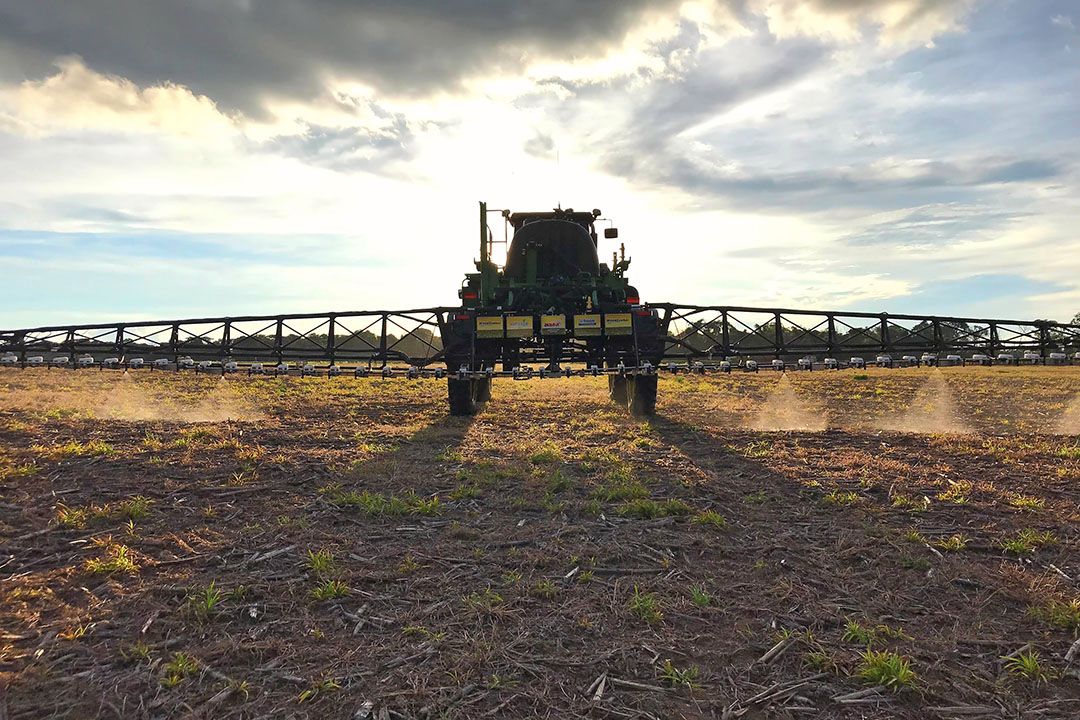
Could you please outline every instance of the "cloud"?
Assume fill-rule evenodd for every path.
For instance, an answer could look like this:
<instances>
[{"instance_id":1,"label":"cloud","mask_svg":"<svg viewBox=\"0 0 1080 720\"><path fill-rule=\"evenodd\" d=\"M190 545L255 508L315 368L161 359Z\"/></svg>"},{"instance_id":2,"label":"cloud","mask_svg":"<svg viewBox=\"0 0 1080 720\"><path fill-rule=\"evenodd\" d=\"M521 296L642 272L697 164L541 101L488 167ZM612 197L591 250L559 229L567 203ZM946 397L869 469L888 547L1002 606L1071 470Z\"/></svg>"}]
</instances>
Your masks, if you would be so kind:
<instances>
[{"instance_id":1,"label":"cloud","mask_svg":"<svg viewBox=\"0 0 1080 720\"><path fill-rule=\"evenodd\" d=\"M752 0L750 7L767 17L769 30L781 38L803 35L811 35L844 42L854 42L874 33L883 44L905 46L930 42L939 34L960 30L966 17L977 4L977 0L875 0L868 2L861 0Z\"/></svg>"},{"instance_id":2,"label":"cloud","mask_svg":"<svg viewBox=\"0 0 1080 720\"><path fill-rule=\"evenodd\" d=\"M677 157L665 164L640 163L648 170L641 180L670 185L710 197L731 207L780 208L815 211L856 207L887 208L902 206L955 191L983 186L1051 179L1059 176L1061 169L1050 160L989 157L976 157L961 161L912 160L888 158L864 165L791 172L778 168L754 170L718 168L690 157Z\"/></svg>"},{"instance_id":3,"label":"cloud","mask_svg":"<svg viewBox=\"0 0 1080 720\"><path fill-rule=\"evenodd\" d=\"M1076 29L1072 17L1061 14L1051 17L1051 24L1072 30Z\"/></svg>"},{"instance_id":4,"label":"cloud","mask_svg":"<svg viewBox=\"0 0 1080 720\"><path fill-rule=\"evenodd\" d=\"M314 125L307 127L303 133L278 136L263 144L264 149L298 159L306 163L338 171L377 170L382 173L389 173L392 165L411 157L409 143L414 134L404 116L399 114L391 117L388 123L376 128L349 127L337 128Z\"/></svg>"},{"instance_id":5,"label":"cloud","mask_svg":"<svg viewBox=\"0 0 1080 720\"><path fill-rule=\"evenodd\" d=\"M451 3L444 0L261 0L257 2L205 0L177 3L166 0L41 0L31 3L6 4L0 11L0 45L15 49L23 73L39 72L57 56L77 54L98 71L127 78L140 85L180 84L228 109L259 117L274 99L293 98L312 99L325 96L328 86L355 84L371 87L383 95L412 96L459 90L466 78L515 73L540 60L601 57L617 49L631 31L656 16L676 10L678 0L551 0L542 3L481 0Z\"/></svg>"},{"instance_id":6,"label":"cloud","mask_svg":"<svg viewBox=\"0 0 1080 720\"><path fill-rule=\"evenodd\" d=\"M206 96L196 95L187 88L168 83L143 88L123 77L102 74L90 69L77 57L63 57L55 63L55 73L41 80L28 80L16 85L0 89L0 119L7 117L8 130L31 135L46 135L57 131L76 130L119 132L160 132L175 135L205 137L231 134L236 130L233 121L221 112L213 101Z\"/></svg>"},{"instance_id":7,"label":"cloud","mask_svg":"<svg viewBox=\"0 0 1080 720\"><path fill-rule=\"evenodd\" d=\"M533 136L528 139L524 145L524 151L528 154L533 157L550 159L556 157L556 148L554 140L550 135L537 131Z\"/></svg>"},{"instance_id":8,"label":"cloud","mask_svg":"<svg viewBox=\"0 0 1080 720\"><path fill-rule=\"evenodd\" d=\"M547 0L470 0L462 3L443 0L196 0L180 3L163 0L40 0L30 3L9 3L0 9L0 55L9 80L42 76L56 57L77 55L98 72L129 79L140 86L180 85L228 110L263 118L276 100L325 98L335 86L364 85L385 96L420 96L461 91L468 80L520 74L535 65L599 62L675 30L682 37L657 47L672 65L693 49L686 33L697 34L699 43L718 30L728 36L766 17L769 29L780 38L804 34L852 42L872 28L885 43L921 42L958 27L974 0L882 0L870 3L857 0L648 0Z\"/></svg>"}]
</instances>

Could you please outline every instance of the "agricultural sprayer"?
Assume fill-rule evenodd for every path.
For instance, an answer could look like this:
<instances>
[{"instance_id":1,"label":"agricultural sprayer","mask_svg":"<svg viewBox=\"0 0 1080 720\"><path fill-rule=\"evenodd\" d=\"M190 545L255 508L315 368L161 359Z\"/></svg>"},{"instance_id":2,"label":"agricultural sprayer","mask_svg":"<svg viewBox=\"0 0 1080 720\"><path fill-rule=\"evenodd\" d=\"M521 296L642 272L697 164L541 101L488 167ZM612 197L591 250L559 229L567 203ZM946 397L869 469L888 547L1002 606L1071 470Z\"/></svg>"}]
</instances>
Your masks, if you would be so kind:
<instances>
[{"instance_id":1,"label":"agricultural sprayer","mask_svg":"<svg viewBox=\"0 0 1080 720\"><path fill-rule=\"evenodd\" d=\"M181 371L231 374L446 379L450 414L470 415L490 396L492 380L606 376L611 398L637 415L653 414L660 374L776 370L810 371L853 367L976 364L1080 364L1080 325L1041 320L1031 321L644 302L626 275L630 262L622 245L614 249L610 265L602 261L598 227L602 212L558 208L543 212L490 211L480 203L480 256L460 287L458 306L417 309L222 317L42 327L0 331L0 364L7 367ZM505 238L498 242L488 220L494 212L502 216ZM505 244L505 262L500 266L493 257L496 244ZM617 228L604 227L603 240L617 240Z\"/></svg>"}]
</instances>

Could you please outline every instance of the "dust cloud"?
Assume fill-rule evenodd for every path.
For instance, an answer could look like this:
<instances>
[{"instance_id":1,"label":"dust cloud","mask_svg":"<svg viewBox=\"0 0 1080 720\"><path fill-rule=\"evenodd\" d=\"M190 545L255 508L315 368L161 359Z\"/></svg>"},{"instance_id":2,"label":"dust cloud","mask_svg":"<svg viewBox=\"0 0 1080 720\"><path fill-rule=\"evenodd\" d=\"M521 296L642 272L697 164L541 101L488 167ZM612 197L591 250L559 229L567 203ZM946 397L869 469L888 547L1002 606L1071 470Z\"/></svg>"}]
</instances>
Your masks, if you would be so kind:
<instances>
[{"instance_id":1,"label":"dust cloud","mask_svg":"<svg viewBox=\"0 0 1080 720\"><path fill-rule=\"evenodd\" d=\"M884 419L879 424L881 429L899 432L931 434L966 434L974 431L960 418L955 399L940 370L934 369L931 374L918 390L909 408L898 417Z\"/></svg>"},{"instance_id":2,"label":"dust cloud","mask_svg":"<svg viewBox=\"0 0 1080 720\"><path fill-rule=\"evenodd\" d=\"M822 431L827 428L828 420L827 413L822 409L814 407L798 395L787 375L784 374L768 396L764 404L748 425L749 429L764 431Z\"/></svg>"},{"instance_id":3,"label":"dust cloud","mask_svg":"<svg viewBox=\"0 0 1080 720\"><path fill-rule=\"evenodd\" d=\"M1080 394L1067 406L1058 424L1056 430L1057 434L1070 435L1080 435Z\"/></svg>"},{"instance_id":4,"label":"dust cloud","mask_svg":"<svg viewBox=\"0 0 1080 720\"><path fill-rule=\"evenodd\" d=\"M264 414L237 394L224 379L217 380L211 388L195 387L181 395L141 383L126 372L121 374L84 376L56 373L36 377L33 385L0 393L0 408L46 412L62 410L104 419L135 421L165 421L183 423L238 421L257 421L265 418Z\"/></svg>"}]
</instances>

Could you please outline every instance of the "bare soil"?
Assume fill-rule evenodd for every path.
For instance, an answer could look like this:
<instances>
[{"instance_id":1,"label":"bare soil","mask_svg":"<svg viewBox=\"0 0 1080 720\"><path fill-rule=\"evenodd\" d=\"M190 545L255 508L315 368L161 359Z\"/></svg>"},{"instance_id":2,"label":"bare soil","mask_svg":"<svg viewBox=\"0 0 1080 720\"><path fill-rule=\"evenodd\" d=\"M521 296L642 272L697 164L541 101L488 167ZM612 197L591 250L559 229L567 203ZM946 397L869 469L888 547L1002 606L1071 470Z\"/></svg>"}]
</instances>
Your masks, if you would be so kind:
<instances>
[{"instance_id":1,"label":"bare soil","mask_svg":"<svg viewBox=\"0 0 1080 720\"><path fill-rule=\"evenodd\" d=\"M85 371L0 371L0 718L433 718L529 717L668 718L1074 718L1080 715L1080 657L1067 661L1078 626L1047 609L1080 606L1080 442L1076 432L1080 368L948 368L661 378L657 417L644 422L610 405L602 383L591 379L495 382L492 399L475 419L448 418L443 385L434 381L255 378ZM866 646L905 657L918 678L895 693L858 676ZM1040 672L1025 678L1006 657L1021 652L1037 652ZM1002 548L1024 530L1043 534L1031 551ZM853 621L871 636L852 638ZM319 588L342 597L318 599Z\"/></svg>"}]
</instances>

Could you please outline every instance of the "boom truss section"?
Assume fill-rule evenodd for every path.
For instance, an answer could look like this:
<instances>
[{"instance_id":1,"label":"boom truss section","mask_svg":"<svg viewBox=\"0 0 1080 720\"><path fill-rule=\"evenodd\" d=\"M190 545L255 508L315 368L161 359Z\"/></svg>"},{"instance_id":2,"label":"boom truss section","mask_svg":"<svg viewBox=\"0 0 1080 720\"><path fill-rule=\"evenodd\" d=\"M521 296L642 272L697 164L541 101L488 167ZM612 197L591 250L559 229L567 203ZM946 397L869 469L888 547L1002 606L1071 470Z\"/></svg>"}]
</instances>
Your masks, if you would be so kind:
<instances>
[{"instance_id":1,"label":"boom truss section","mask_svg":"<svg viewBox=\"0 0 1080 720\"><path fill-rule=\"evenodd\" d=\"M408 366L421 368L445 361L441 339L446 325L459 308L438 307L399 311L393 310L229 317L56 326L0 331L0 353L21 363L38 356L45 364L63 356L73 363L79 357L166 360L176 364L182 357L198 361L351 364L373 367ZM789 359L871 357L889 353L984 354L993 359L1006 352L1046 362L1057 358L1080 359L1080 325L1038 320L1028 321L978 318L657 303L647 306L658 311L664 338L664 361L701 362L763 358ZM522 362L545 362L543 344L537 344L522 355Z\"/></svg>"}]
</instances>

